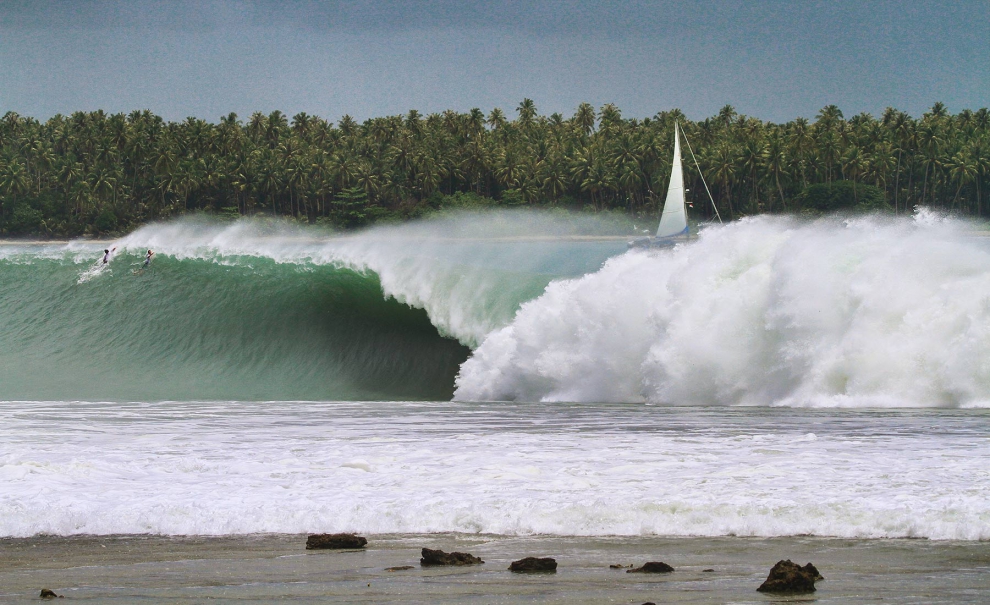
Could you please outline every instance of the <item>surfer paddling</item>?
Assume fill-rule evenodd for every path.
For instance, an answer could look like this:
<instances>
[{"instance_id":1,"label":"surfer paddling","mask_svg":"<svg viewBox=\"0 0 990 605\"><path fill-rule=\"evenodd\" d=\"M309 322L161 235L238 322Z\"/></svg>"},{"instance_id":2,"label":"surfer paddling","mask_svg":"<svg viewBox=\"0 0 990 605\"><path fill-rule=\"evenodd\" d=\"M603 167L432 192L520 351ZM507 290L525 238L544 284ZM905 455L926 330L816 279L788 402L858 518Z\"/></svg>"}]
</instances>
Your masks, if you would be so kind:
<instances>
[{"instance_id":1,"label":"surfer paddling","mask_svg":"<svg viewBox=\"0 0 990 605\"><path fill-rule=\"evenodd\" d=\"M143 265L144 267L148 267L149 266L153 256L154 256L154 252L153 251L149 249L147 252Z\"/></svg>"}]
</instances>

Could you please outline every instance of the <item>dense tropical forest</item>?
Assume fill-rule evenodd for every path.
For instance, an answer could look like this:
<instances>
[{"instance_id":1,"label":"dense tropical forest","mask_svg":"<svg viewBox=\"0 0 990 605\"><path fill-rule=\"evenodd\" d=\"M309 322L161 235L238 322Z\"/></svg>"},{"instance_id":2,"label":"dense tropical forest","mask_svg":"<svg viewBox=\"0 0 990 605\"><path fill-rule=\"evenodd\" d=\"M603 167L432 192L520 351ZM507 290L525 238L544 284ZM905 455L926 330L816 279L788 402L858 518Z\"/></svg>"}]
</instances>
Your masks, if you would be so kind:
<instances>
[{"instance_id":1,"label":"dense tropical forest","mask_svg":"<svg viewBox=\"0 0 990 605\"><path fill-rule=\"evenodd\" d=\"M675 121L683 127L723 220L759 213L814 212L858 205L902 214L922 205L980 217L988 215L987 185L990 178L990 127L987 108L950 115L940 102L918 119L891 108L878 118L862 113L847 120L834 104L820 110L813 122L802 117L781 125L738 114L730 105L706 120L690 121L676 108L645 119L624 119L616 106L580 105L573 116L539 115L533 101L525 99L510 120L500 109L422 115L414 109L405 115L376 118L360 123L346 115L335 124L307 114L255 113L245 122L232 113L215 124L196 118L170 123L147 111L108 115L102 111L57 115L43 122L8 111L0 120L0 234L62 237L116 233L144 222L196 211L228 217L261 213L343 228L414 217L455 206L530 206L627 213L638 218L657 220L669 177ZM683 150L692 219L707 220L714 213L690 150Z\"/></svg>"}]
</instances>

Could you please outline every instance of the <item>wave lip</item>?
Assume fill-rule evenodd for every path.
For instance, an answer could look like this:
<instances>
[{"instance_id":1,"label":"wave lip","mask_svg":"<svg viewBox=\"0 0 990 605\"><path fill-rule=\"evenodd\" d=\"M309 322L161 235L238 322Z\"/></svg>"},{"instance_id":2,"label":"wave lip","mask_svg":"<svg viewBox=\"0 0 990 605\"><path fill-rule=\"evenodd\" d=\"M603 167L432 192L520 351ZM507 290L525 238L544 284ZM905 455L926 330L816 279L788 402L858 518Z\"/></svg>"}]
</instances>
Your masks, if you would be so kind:
<instances>
[{"instance_id":1,"label":"wave lip","mask_svg":"<svg viewBox=\"0 0 990 605\"><path fill-rule=\"evenodd\" d=\"M456 383L455 400L580 401L634 401L686 405L726 405L978 407L990 397L990 246L964 223L922 215L911 221L876 217L851 220L830 219L812 223L763 216L704 231L698 241L664 252L631 252L609 260L600 271L577 279L552 283L541 297L523 305L511 324L490 334L461 368Z\"/></svg>"},{"instance_id":2,"label":"wave lip","mask_svg":"<svg viewBox=\"0 0 990 605\"><path fill-rule=\"evenodd\" d=\"M595 234L609 227L590 216L559 216L551 213L502 211L498 212L463 212L430 220L378 227L346 235L330 235L322 231L295 226L245 219L229 224L190 219L146 226L123 238L117 245L137 255L149 247L178 259L196 259L225 263L249 263L252 258L268 259L278 263L314 266L333 266L375 274L385 295L412 307L424 309L439 332L473 348L493 330L508 324L522 302L537 297L552 279L579 275L598 268L604 260L622 250L625 241L598 241L589 235L569 242L574 233Z\"/></svg>"}]
</instances>

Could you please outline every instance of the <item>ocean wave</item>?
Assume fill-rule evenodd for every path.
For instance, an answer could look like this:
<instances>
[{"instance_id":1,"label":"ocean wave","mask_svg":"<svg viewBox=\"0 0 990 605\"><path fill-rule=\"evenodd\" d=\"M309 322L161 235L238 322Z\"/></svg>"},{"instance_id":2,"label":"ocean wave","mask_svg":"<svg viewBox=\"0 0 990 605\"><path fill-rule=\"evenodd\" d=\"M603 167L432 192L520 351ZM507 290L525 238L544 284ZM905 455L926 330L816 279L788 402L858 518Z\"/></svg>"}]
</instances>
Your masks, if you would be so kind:
<instances>
[{"instance_id":1,"label":"ocean wave","mask_svg":"<svg viewBox=\"0 0 990 605\"><path fill-rule=\"evenodd\" d=\"M574 238L573 233L595 233L593 221L578 228L557 216L526 212L468 214L341 235L261 219L221 223L192 218L146 226L114 242L0 246L0 278L9 286L0 296L8 321L0 333L5 369L0 372L0 397L106 398L447 398L462 400L557 401L812 407L987 407L990 395L990 256L990 244L969 223L923 211L910 218L870 217L809 221L780 217L758 217L704 229L698 240L666 251L626 251L622 239ZM96 265L105 246L119 249L108 267ZM157 253L151 269L143 272L140 261L148 247ZM54 363L64 372L49 380L42 368ZM425 371L427 389L413 374Z\"/></svg>"},{"instance_id":2,"label":"ocean wave","mask_svg":"<svg viewBox=\"0 0 990 605\"><path fill-rule=\"evenodd\" d=\"M696 242L660 252L632 252L610 259L600 271L574 279L553 282L539 298L525 303L510 324L489 334L458 372L456 400L585 401L637 401L689 405L767 405L848 407L979 406L990 398L990 260L990 246L965 223L921 213L913 220L874 217L806 222L784 218L760 217L706 230Z\"/></svg>"}]
</instances>

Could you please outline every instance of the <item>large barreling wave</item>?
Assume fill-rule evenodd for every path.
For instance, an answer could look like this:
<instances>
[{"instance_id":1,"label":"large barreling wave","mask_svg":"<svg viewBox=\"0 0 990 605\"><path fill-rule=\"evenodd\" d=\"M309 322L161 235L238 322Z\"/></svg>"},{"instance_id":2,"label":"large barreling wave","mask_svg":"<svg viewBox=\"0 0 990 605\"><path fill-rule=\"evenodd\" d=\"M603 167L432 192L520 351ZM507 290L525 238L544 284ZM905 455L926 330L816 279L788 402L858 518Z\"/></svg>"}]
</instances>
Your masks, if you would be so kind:
<instances>
[{"instance_id":1,"label":"large barreling wave","mask_svg":"<svg viewBox=\"0 0 990 605\"><path fill-rule=\"evenodd\" d=\"M600 231L595 219L524 213L479 213L376 229L345 236L270 220L212 221L201 217L145 226L117 241L38 245L7 242L0 250L0 400L275 400L450 399L458 366L490 331L508 324L521 303L538 296L552 279L574 277L596 269L625 244L593 237L547 240L546 235ZM149 268L142 263L147 248L156 252ZM110 263L102 264L104 249L111 249Z\"/></svg>"},{"instance_id":2,"label":"large barreling wave","mask_svg":"<svg viewBox=\"0 0 990 605\"><path fill-rule=\"evenodd\" d=\"M211 222L196 218L144 227L113 243L7 244L0 248L0 399L89 400L302 400L421 399L616 402L698 405L891 406L983 407L990 401L990 246L968 223L923 213L902 219L875 217L810 221L766 216L705 229L698 240L666 251L626 251L623 239L600 237L610 229L597 219L520 212L473 214L374 229L344 236L267 221ZM117 248L108 266L99 262L104 246ZM157 251L149 269L140 264L147 248Z\"/></svg>"}]
</instances>

